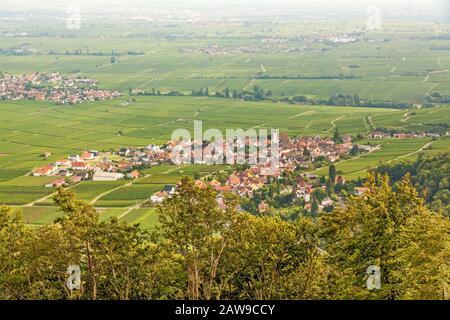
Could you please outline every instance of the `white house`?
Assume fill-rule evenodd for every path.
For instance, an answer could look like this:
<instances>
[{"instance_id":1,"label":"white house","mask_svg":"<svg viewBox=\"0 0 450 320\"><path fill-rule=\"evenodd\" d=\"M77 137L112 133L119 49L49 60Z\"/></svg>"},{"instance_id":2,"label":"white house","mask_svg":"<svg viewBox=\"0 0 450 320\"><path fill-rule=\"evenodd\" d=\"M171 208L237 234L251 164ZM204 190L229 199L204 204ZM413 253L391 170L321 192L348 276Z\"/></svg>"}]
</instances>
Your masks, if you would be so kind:
<instances>
[{"instance_id":1,"label":"white house","mask_svg":"<svg viewBox=\"0 0 450 320\"><path fill-rule=\"evenodd\" d=\"M154 193L151 197L151 201L154 203L162 203L164 200L166 196L167 195L163 192L158 192Z\"/></svg>"},{"instance_id":2,"label":"white house","mask_svg":"<svg viewBox=\"0 0 450 320\"><path fill-rule=\"evenodd\" d=\"M41 168L35 169L33 172L33 176L52 176L56 174L58 169L58 167L54 165L48 165Z\"/></svg>"}]
</instances>

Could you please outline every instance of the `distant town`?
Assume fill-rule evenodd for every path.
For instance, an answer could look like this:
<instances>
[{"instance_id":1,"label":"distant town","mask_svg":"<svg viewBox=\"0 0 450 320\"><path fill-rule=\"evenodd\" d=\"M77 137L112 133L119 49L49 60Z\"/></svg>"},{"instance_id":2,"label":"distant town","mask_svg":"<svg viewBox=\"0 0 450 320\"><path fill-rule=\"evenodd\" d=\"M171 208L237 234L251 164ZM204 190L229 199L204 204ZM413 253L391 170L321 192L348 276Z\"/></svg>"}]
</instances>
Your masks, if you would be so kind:
<instances>
[{"instance_id":1,"label":"distant town","mask_svg":"<svg viewBox=\"0 0 450 320\"><path fill-rule=\"evenodd\" d=\"M119 91L104 90L97 87L98 81L85 77L64 76L59 73L30 73L23 75L16 75L0 73L0 100L45 100L64 105L70 105L101 100L105 100L115 98L122 95Z\"/></svg>"},{"instance_id":2,"label":"distant town","mask_svg":"<svg viewBox=\"0 0 450 320\"><path fill-rule=\"evenodd\" d=\"M181 53L199 54L199 53L211 55L241 54L246 53L262 53L264 54L277 53L306 52L317 51L321 50L310 46L311 44L315 43L344 44L365 41L364 33L357 33L323 36L315 35L310 37L302 36L290 38L267 38L261 39L261 43L250 46L232 47L223 47L217 44L210 44L202 48L185 48L181 49Z\"/></svg>"}]
</instances>

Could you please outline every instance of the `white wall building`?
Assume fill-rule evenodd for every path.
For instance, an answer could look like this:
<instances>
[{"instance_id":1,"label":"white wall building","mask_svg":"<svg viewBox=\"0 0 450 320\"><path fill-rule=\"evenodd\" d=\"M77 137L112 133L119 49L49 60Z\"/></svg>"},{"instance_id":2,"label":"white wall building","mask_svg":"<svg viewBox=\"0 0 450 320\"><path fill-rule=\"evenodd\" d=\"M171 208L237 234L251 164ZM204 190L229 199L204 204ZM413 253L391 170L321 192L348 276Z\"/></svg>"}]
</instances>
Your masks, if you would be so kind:
<instances>
[{"instance_id":1,"label":"white wall building","mask_svg":"<svg viewBox=\"0 0 450 320\"><path fill-rule=\"evenodd\" d=\"M116 181L124 178L124 176L122 173L106 172L100 171L96 171L93 176L93 181Z\"/></svg>"}]
</instances>

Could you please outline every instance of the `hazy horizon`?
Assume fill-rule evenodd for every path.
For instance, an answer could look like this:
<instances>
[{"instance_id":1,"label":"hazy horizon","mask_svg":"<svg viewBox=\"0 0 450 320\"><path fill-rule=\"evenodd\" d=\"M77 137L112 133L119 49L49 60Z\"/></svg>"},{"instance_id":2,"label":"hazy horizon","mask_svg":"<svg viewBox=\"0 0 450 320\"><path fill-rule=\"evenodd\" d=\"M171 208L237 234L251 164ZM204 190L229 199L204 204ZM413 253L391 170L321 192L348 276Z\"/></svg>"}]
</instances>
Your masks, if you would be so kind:
<instances>
[{"instance_id":1,"label":"hazy horizon","mask_svg":"<svg viewBox=\"0 0 450 320\"><path fill-rule=\"evenodd\" d=\"M269 16L273 15L290 16L301 18L312 16L319 17L333 17L338 19L357 18L363 18L367 16L367 9L374 6L379 7L384 17L390 19L423 19L445 21L450 20L450 5L448 0L396 0L392 1L384 0L341 0L337 2L329 0L319 0L312 2L305 0L251 0L244 2L237 0L191 0L187 1L177 0L77 0L61 0L56 3L49 0L32 1L28 0L18 0L13 3L0 3L0 15L27 13L65 12L70 7L79 7L85 15L104 15L117 13L127 17L161 11L177 14L183 13L193 15L210 15L221 16L229 18L250 16Z\"/></svg>"}]
</instances>

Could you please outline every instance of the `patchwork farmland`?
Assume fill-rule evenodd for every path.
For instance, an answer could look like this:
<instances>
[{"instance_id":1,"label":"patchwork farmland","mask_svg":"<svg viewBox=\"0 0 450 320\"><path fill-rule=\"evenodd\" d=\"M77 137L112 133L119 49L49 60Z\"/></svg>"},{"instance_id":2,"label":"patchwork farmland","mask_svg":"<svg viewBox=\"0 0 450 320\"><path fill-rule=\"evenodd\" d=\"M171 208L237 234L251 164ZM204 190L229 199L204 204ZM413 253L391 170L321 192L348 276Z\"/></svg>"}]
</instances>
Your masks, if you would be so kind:
<instances>
[{"instance_id":1,"label":"patchwork farmland","mask_svg":"<svg viewBox=\"0 0 450 320\"><path fill-rule=\"evenodd\" d=\"M332 42L337 30L360 30L360 21L334 22L312 21L300 24L287 21L281 24L252 22L243 29L241 25L208 23L200 27L191 25L175 34L172 26L159 26L155 32L152 28L114 21L116 28L101 24L67 35L60 20L44 24L49 36L33 36L1 37L1 49L24 48L33 53L22 55L0 55L1 72L17 75L33 72L59 72L66 75L98 80L100 88L120 91L124 97L67 107L41 101L0 101L0 204L22 207L29 225L39 225L50 222L60 215L53 205L54 189L43 187L55 178L30 176L32 170L72 154L79 154L87 150L111 151L130 146L162 145L168 141L174 129L184 128L192 131L194 120L203 121L203 130L237 128L248 129L277 128L291 136L331 136L336 128L343 134L356 136L380 127L401 131L429 131L440 125L450 124L450 107L440 102L432 108L424 107L430 94L437 91L443 96L450 94L450 57L447 53L448 39L436 36L431 25L425 22L386 22L386 31L368 32L356 42L342 43ZM103 218L114 216L129 222L139 222L149 228L155 221L155 209L149 206L149 197L167 184L175 184L185 175L204 175L228 168L221 166L192 166L181 168L160 166L147 169L140 178L132 181L84 181L70 187L78 196L101 210ZM359 141L379 147L373 151L336 163L337 172L349 180L365 176L367 169L376 167L381 163L414 160L421 151L428 155L450 150L449 137L414 139L372 139ZM339 95L410 104L414 109L373 108L277 103L268 100L257 102L209 97L193 97L193 92L208 88L210 96L223 91L251 91L255 85L281 100L301 95L310 99L326 99ZM12 22L5 20L3 27L30 32L28 24L18 21ZM266 48L274 39L299 50L281 51L275 44L273 52ZM161 96L128 96L134 90L161 92ZM319 175L327 175L328 167L316 170ZM448 25L441 24L441 32L450 32ZM184 96L163 96L172 92Z\"/></svg>"},{"instance_id":2,"label":"patchwork farmland","mask_svg":"<svg viewBox=\"0 0 450 320\"><path fill-rule=\"evenodd\" d=\"M27 223L37 225L51 221L60 215L53 205L52 195L55 191L43 186L55 178L49 177L35 177L28 175L32 169L49 162L91 149L105 151L118 149L124 146L146 146L150 144L163 144L168 141L173 130L179 128L193 129L193 120L203 120L203 129L216 128L223 130L230 128L277 128L290 135L313 135L330 136L336 127L342 134L354 134L370 132L368 117L375 126L386 127L424 129L436 122L450 122L450 107L416 110L413 115L405 117L405 110L376 108L311 106L264 102L246 102L214 98L172 97L136 97L135 102L125 105L126 98L67 107L32 101L0 102L0 203L24 207ZM166 166L157 166L146 170L144 176L134 181L98 182L86 181L70 187L81 199L91 203L102 211L102 217L118 217L127 221L137 221L150 228L156 211L149 207L149 198L153 193L162 189L165 184L173 184L179 181L183 175L206 174L224 169L222 167L192 166L181 168ZM385 162L412 159L422 150L427 153L450 150L450 138L425 138L407 140L391 139L372 140L371 143L380 145L379 150L337 163L337 171L348 179L365 176L366 170ZM317 172L322 175L328 174L325 167ZM41 158L45 152L51 154L48 158Z\"/></svg>"}]
</instances>

